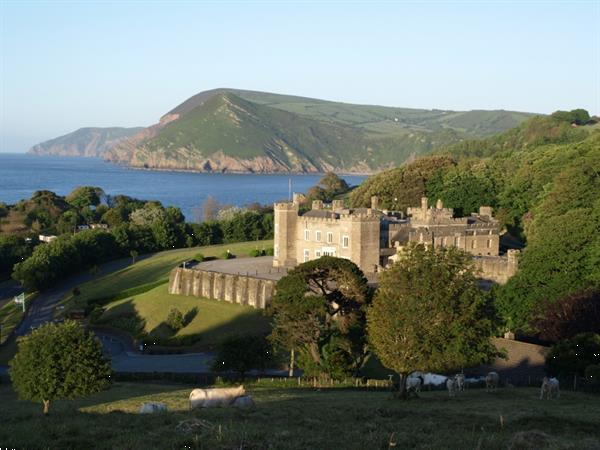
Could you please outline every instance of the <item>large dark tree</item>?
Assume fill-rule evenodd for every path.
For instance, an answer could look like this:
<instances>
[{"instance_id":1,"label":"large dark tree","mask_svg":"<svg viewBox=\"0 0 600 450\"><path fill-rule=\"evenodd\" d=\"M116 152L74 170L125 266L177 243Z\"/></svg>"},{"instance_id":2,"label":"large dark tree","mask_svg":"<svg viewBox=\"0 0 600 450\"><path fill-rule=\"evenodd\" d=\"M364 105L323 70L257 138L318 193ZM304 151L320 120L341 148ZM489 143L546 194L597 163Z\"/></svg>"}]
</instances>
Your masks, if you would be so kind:
<instances>
[{"instance_id":1,"label":"large dark tree","mask_svg":"<svg viewBox=\"0 0 600 450\"><path fill-rule=\"evenodd\" d=\"M579 333L590 332L600 334L600 288L591 288L576 292L553 302L544 302L538 308L537 313L532 322L535 329L539 332L542 339L554 342L571 338Z\"/></svg>"},{"instance_id":2,"label":"large dark tree","mask_svg":"<svg viewBox=\"0 0 600 450\"><path fill-rule=\"evenodd\" d=\"M73 321L67 321L61 324L46 324L18 340L18 349L16 355L10 362L10 374L13 386L21 399L42 403L44 414L48 413L51 401L58 399L71 399L92 394L108 387L111 373L110 365L103 357L99 340L85 331L81 325Z\"/></svg>"},{"instance_id":3,"label":"large dark tree","mask_svg":"<svg viewBox=\"0 0 600 450\"><path fill-rule=\"evenodd\" d=\"M551 375L558 376L567 376L575 374L581 376L585 375L585 370L588 366L600 364L600 335L593 333L581 333L569 339L562 340L553 346L546 357L546 368Z\"/></svg>"},{"instance_id":4,"label":"large dark tree","mask_svg":"<svg viewBox=\"0 0 600 450\"><path fill-rule=\"evenodd\" d=\"M367 315L369 342L382 364L400 374L400 397L406 398L406 376L414 370L439 372L453 371L487 361L497 353L490 340L492 333L492 313L473 273L471 256L453 247L447 248L427 249L421 245L408 247L401 259L381 275L379 288Z\"/></svg>"},{"instance_id":5,"label":"large dark tree","mask_svg":"<svg viewBox=\"0 0 600 450\"><path fill-rule=\"evenodd\" d=\"M243 380L246 373L253 369L260 370L264 370L268 363L272 358L272 351L270 343L264 336L245 335L236 335L225 338L219 345L213 364L213 370L218 371L233 371L238 373Z\"/></svg>"},{"instance_id":6,"label":"large dark tree","mask_svg":"<svg viewBox=\"0 0 600 450\"><path fill-rule=\"evenodd\" d=\"M366 354L366 343L364 331L365 318L364 309L369 302L371 293L364 275L356 265L349 260L325 256L318 259L301 264L278 282L277 292L272 301L269 311L272 317L273 331L270 337L273 342L288 350L298 350L300 354L300 366L308 373L322 373L332 376L354 373L358 370Z\"/></svg>"}]
</instances>

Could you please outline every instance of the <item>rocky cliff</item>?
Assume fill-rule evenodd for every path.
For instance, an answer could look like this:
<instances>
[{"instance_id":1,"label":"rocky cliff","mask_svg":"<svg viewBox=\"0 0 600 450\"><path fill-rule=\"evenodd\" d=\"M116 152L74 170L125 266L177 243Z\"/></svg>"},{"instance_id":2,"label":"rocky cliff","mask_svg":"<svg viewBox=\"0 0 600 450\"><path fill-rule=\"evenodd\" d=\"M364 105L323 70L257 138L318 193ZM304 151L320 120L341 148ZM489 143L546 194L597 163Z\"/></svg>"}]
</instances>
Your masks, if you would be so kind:
<instances>
[{"instance_id":1,"label":"rocky cliff","mask_svg":"<svg viewBox=\"0 0 600 450\"><path fill-rule=\"evenodd\" d=\"M40 155L74 156L95 157L102 156L106 151L110 150L119 144L125 139L145 129L140 127L134 128L122 128L118 127L102 128L93 128L82 128L68 134L37 144L30 149L27 153Z\"/></svg>"}]
</instances>

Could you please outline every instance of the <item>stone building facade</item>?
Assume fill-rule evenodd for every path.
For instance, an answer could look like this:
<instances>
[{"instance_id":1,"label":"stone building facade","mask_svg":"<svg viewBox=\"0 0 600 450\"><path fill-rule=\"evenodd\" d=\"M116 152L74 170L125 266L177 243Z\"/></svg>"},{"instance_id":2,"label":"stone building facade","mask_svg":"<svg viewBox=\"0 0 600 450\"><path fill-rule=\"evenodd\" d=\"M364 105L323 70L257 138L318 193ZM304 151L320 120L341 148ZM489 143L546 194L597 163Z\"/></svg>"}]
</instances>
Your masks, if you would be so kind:
<instances>
[{"instance_id":1,"label":"stone building facade","mask_svg":"<svg viewBox=\"0 0 600 450\"><path fill-rule=\"evenodd\" d=\"M514 251L500 257L500 223L492 216L492 207L481 206L478 212L467 217L455 218L453 209L444 207L441 201L430 207L427 198L423 196L420 206L408 208L406 216L400 212L380 210L377 197L372 198L370 208L346 209L340 199L328 204L314 200L311 211L299 214L299 197L295 196L292 202L274 203L274 253L273 266L278 267L289 267L327 255L350 259L367 274L377 272L398 258L398 251L411 242L420 242L428 246L454 246L472 254L483 278L502 283L515 273L517 268L517 255Z\"/></svg>"}]
</instances>

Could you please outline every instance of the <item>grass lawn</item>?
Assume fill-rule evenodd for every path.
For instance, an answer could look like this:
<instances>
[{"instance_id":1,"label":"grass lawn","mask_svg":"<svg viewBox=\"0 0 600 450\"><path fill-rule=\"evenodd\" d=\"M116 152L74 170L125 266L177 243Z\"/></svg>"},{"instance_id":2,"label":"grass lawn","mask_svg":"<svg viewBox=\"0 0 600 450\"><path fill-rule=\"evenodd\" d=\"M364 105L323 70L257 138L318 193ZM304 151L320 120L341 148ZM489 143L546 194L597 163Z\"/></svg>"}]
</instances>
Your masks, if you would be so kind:
<instances>
[{"instance_id":1,"label":"grass lawn","mask_svg":"<svg viewBox=\"0 0 600 450\"><path fill-rule=\"evenodd\" d=\"M75 298L71 295L66 296L62 303L68 307L78 308L86 304L87 300L94 298L111 296L119 293L124 290L163 279L167 279L171 270L176 266L184 261L191 259L200 252L206 257L220 257L228 248L235 256L247 256L251 250L257 248L261 249L272 246L272 241L258 241L181 249L158 252L131 265L119 271L95 279L79 286L81 294Z\"/></svg>"},{"instance_id":2,"label":"grass lawn","mask_svg":"<svg viewBox=\"0 0 600 450\"><path fill-rule=\"evenodd\" d=\"M390 448L455 449L559 448L590 449L600 447L600 402L598 396L576 392L563 392L560 400L540 401L536 388L504 389L490 395L482 389L472 389L451 400L444 391L423 392L420 398L404 402L391 398L390 393L359 390L327 389L319 390L248 386L247 390L257 404L254 410L239 410L224 408L188 411L187 399L192 386L151 384L116 383L111 389L83 400L73 401L58 401L51 404L49 417L43 417L41 405L17 400L9 385L0 386L0 441L4 447L23 448L234 449L386 449ZM141 403L147 401L166 402L169 413L153 415L137 415Z\"/></svg>"},{"instance_id":3,"label":"grass lawn","mask_svg":"<svg viewBox=\"0 0 600 450\"><path fill-rule=\"evenodd\" d=\"M116 301L106 306L106 311L101 318L110 324L116 325L115 318L130 317L134 316L143 321L145 332L165 343L165 339L179 339L188 337L187 342L194 341L194 348L209 350L227 335L234 334L258 334L267 333L270 329L269 322L261 311L248 306L237 305L221 301L178 295L168 295L168 285L164 284L145 293L122 300ZM174 334L165 322L172 306L178 308L186 319L186 326Z\"/></svg>"},{"instance_id":4,"label":"grass lawn","mask_svg":"<svg viewBox=\"0 0 600 450\"><path fill-rule=\"evenodd\" d=\"M12 298L7 301L2 300L0 310L0 325L1 329L0 344L4 343L17 325L20 323L24 313L22 305L16 304ZM35 298L36 294L27 294L25 298L27 308L28 304Z\"/></svg>"}]
</instances>

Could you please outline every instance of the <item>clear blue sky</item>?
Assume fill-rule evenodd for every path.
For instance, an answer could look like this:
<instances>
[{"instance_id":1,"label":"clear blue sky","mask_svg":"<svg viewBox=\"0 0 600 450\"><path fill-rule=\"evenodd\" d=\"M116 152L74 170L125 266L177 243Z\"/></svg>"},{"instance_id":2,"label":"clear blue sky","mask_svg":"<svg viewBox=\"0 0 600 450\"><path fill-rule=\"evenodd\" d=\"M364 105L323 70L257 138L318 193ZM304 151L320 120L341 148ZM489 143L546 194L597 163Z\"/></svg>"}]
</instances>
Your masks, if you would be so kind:
<instances>
[{"instance_id":1,"label":"clear blue sky","mask_svg":"<svg viewBox=\"0 0 600 450\"><path fill-rule=\"evenodd\" d=\"M164 113L197 92L218 87L232 87L301 95L348 102L424 108L464 109L506 109L546 113L559 109L587 108L592 114L600 114L600 1L493 2L312 2L298 3L268 2L99 2L36 2L0 0L0 151L25 152L32 144L87 126L141 126L153 124Z\"/></svg>"}]
</instances>

